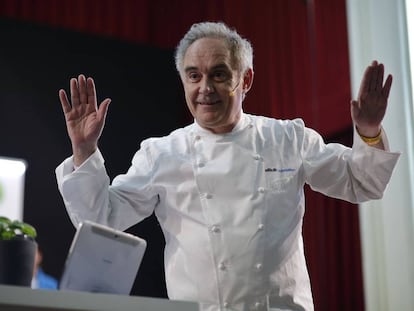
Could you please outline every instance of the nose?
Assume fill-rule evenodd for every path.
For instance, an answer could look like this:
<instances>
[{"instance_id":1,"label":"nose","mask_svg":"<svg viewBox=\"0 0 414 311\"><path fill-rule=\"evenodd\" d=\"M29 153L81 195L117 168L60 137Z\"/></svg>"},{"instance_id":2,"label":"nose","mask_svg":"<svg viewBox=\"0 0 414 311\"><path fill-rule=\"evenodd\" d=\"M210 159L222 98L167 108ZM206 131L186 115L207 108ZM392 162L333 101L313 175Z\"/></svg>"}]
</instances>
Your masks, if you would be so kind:
<instances>
[{"instance_id":1,"label":"nose","mask_svg":"<svg viewBox=\"0 0 414 311\"><path fill-rule=\"evenodd\" d=\"M211 80L209 79L204 79L200 82L200 86L199 91L201 94L210 94L214 92L215 91L214 86Z\"/></svg>"}]
</instances>

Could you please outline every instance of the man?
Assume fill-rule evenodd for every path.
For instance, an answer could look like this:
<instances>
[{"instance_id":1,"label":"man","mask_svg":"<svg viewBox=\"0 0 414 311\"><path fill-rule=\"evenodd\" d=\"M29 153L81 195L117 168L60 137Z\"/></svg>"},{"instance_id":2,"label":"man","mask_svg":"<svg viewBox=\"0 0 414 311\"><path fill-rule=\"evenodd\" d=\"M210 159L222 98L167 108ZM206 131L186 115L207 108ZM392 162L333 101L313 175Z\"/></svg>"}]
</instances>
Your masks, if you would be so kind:
<instances>
[{"instance_id":1,"label":"man","mask_svg":"<svg viewBox=\"0 0 414 311\"><path fill-rule=\"evenodd\" d=\"M354 202L381 198L399 154L389 152L386 136L381 126L392 81L389 75L383 85L384 66L374 61L364 74L358 99L351 102L351 112L356 131L353 149L337 144L325 144L320 135L305 126L301 120L285 121L245 114L242 109L242 103L253 82L252 48L249 42L220 22L194 24L178 45L176 53L176 65L184 87L186 103L195 120L193 124L175 131L166 137L146 139L136 154L127 173L116 177L111 184L105 170L103 158L97 146L103 127L110 100L106 99L97 107L95 88L93 80L82 75L70 81L71 103L62 89L59 93L73 149L73 156L65 160L56 170L59 188L72 221L76 225L85 218L121 229L126 229L148 216L154 211L162 227L166 239L165 256L165 270L168 294L171 299L198 301L205 310L313 310L312 294L304 256L301 230L304 211L303 187L306 182L315 190L330 196Z\"/></svg>"}]
</instances>

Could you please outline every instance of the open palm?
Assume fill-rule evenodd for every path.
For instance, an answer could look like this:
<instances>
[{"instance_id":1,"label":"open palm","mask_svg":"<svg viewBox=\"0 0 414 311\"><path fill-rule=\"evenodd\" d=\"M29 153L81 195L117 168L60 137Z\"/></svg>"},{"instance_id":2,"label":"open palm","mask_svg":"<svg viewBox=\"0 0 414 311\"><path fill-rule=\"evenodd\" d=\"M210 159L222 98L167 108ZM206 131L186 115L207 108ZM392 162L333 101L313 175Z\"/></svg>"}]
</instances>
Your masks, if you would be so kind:
<instances>
[{"instance_id":1,"label":"open palm","mask_svg":"<svg viewBox=\"0 0 414 311\"><path fill-rule=\"evenodd\" d=\"M358 129L363 132L369 133L371 128L373 131L378 133L378 128L380 127L386 111L389 93L391 88L392 80L392 76L389 74L384 84L383 82L384 74L384 68L383 64L378 64L377 61L373 61L371 65L366 68L361 84L358 96L358 99L351 102L351 115L354 122Z\"/></svg>"},{"instance_id":2,"label":"open palm","mask_svg":"<svg viewBox=\"0 0 414 311\"><path fill-rule=\"evenodd\" d=\"M96 150L98 141L104 127L106 115L110 101L110 99L105 99L98 108L97 102L95 86L92 78L86 78L82 74L76 79L71 79L70 84L71 101L70 103L64 90L59 90L59 95L65 117L68 133L71 140L75 158L79 156L78 162L82 162Z\"/></svg>"}]
</instances>

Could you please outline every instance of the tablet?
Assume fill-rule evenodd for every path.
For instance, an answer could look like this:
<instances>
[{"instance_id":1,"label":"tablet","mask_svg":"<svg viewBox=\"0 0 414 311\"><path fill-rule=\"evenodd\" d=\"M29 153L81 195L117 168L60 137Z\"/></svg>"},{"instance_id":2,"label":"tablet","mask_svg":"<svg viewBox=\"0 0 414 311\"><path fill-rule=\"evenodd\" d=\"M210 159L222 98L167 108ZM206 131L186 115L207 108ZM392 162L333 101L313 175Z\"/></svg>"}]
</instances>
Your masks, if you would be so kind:
<instances>
[{"instance_id":1,"label":"tablet","mask_svg":"<svg viewBox=\"0 0 414 311\"><path fill-rule=\"evenodd\" d=\"M79 226L73 239L65 264L62 276L59 283L59 290L71 290L88 292L109 293L124 295L129 295L134 282L146 248L146 241L134 235L92 222L88 221L84 221Z\"/></svg>"}]
</instances>

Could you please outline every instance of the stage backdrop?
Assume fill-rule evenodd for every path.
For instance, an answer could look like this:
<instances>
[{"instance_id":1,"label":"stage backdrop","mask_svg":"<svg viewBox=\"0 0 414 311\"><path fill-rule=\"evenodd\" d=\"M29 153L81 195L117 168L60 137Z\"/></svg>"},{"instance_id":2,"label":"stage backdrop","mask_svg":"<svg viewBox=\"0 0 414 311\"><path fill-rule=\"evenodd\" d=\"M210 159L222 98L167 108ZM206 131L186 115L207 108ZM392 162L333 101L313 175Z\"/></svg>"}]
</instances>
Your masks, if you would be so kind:
<instances>
[{"instance_id":1,"label":"stage backdrop","mask_svg":"<svg viewBox=\"0 0 414 311\"><path fill-rule=\"evenodd\" d=\"M223 21L251 40L255 49L255 82L244 104L245 111L280 118L302 117L308 125L321 132L327 140L351 143L352 125L349 114L350 88L345 0L262 0L258 1L242 0L201 0L197 1L181 0L59 0L0 0L0 16L47 25L53 29L70 29L91 34L101 35L118 40L166 49L172 51L180 38L192 23L207 20ZM364 310L358 218L357 206L345 202L328 198L306 189L307 206L304 228L305 250L307 256L316 310ZM111 77L106 73L98 85L99 96L111 96L112 86L105 80ZM131 144L123 144L115 137L114 141L101 143L110 149L129 148ZM64 131L63 119L55 119L51 136ZM59 197L51 185L42 189L43 195ZM148 131L151 136L163 131L161 122L152 130ZM74 47L77 55L88 53L86 49L79 47ZM71 72L84 71L86 66L75 66ZM159 115L146 119L148 123L158 122ZM47 149L42 151L43 161L49 161ZM70 226L57 223L56 227L66 231ZM53 68L55 74L68 74L60 68ZM109 140L112 130L107 127L104 138ZM45 178L50 178L51 171L40 170ZM65 145L66 150L61 152L59 159L68 152L69 146ZM138 144L139 136L148 134L141 132L135 136ZM127 96L129 101L134 98L130 92ZM118 125L122 128L128 125L124 122ZM16 85L15 90L26 92ZM37 115L37 108L29 112ZM53 87L62 87L63 81ZM112 114L110 122L116 122ZM100 52L94 58L99 60ZM115 100L110 109L114 110ZM107 52L116 55L116 51ZM61 205L57 209L61 214ZM125 121L125 114L120 118Z\"/></svg>"},{"instance_id":2,"label":"stage backdrop","mask_svg":"<svg viewBox=\"0 0 414 311\"><path fill-rule=\"evenodd\" d=\"M172 51L131 44L112 39L4 20L0 20L0 35L2 43L0 49L0 130L1 136L0 155L23 158L27 161L26 190L24 218L38 228L38 241L44 253L44 267L58 278L74 232L57 189L54 168L72 152L57 91L61 88L69 90L69 79L82 73L95 79L99 101L109 96L112 101L103 135L99 146L105 156L108 173L112 177L127 170L133 155L144 138L168 134L172 130L183 125L186 108L178 78L174 67ZM145 295L165 295L162 270L163 248L163 238L155 218L151 218L131 230L149 240L149 247L143 262L141 280L135 293Z\"/></svg>"}]
</instances>

